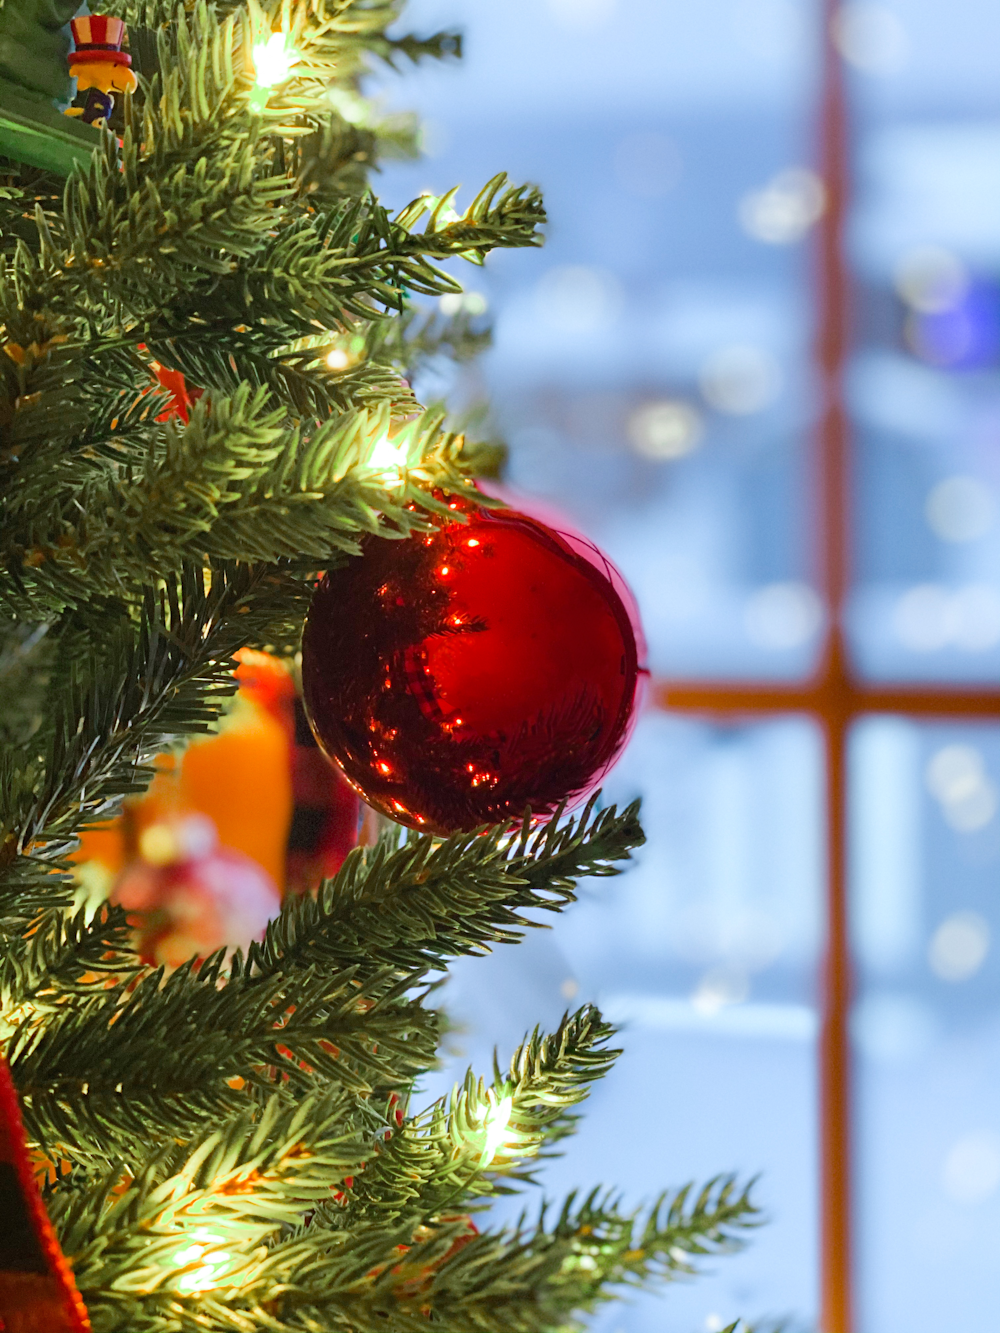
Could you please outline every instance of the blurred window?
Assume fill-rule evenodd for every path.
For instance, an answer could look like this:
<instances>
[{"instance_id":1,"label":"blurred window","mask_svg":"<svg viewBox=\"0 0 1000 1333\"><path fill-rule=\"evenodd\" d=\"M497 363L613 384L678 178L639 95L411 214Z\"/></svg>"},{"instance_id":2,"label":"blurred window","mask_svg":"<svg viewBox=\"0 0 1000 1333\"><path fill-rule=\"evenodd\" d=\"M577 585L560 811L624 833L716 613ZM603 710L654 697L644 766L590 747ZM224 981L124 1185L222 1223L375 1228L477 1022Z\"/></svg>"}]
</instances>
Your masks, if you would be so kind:
<instances>
[{"instance_id":1,"label":"blurred window","mask_svg":"<svg viewBox=\"0 0 1000 1333\"><path fill-rule=\"evenodd\" d=\"M656 1186L729 1170L757 1173L770 1222L743 1256L718 1261L701 1281L604 1311L594 1326L609 1333L711 1333L737 1317L792 1316L791 1327L835 1333L993 1333L1000 1296L1000 919L995 896L1000 848L1000 83L1000 9L982 0L825 4L812 0L523 0L472 9L462 0L419 0L410 21L466 28L463 65L421 68L385 94L426 117L424 160L388 167L378 192L395 203L463 181L466 195L498 170L543 184L552 224L544 250L496 254L482 271L458 266L467 313L496 318L495 348L475 368L428 367L417 390L473 414L486 398L510 447L509 485L560 510L610 552L640 597L661 710L649 712L607 789L608 800L642 795L649 841L624 877L583 886L581 905L521 947L460 965L444 995L466 1030L455 1038L457 1064L511 1048L527 1027L591 998L624 1025L625 1057L590 1099L577 1141L545 1173L546 1192L615 1182L636 1202Z\"/></svg>"}]
</instances>

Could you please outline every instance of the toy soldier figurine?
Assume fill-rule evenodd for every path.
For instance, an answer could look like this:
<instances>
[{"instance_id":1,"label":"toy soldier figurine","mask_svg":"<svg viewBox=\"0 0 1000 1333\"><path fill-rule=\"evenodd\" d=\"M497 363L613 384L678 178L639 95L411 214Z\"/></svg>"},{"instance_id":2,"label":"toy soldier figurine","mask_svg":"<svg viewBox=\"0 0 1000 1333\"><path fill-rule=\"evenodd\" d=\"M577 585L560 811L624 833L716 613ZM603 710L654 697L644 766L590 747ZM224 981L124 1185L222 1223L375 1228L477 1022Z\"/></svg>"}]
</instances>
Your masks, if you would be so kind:
<instances>
[{"instance_id":1,"label":"toy soldier figurine","mask_svg":"<svg viewBox=\"0 0 1000 1333\"><path fill-rule=\"evenodd\" d=\"M77 78L77 99L65 114L81 117L84 122L92 124L109 121L114 105L114 93L133 92L138 84L131 67L131 56L120 48L126 35L124 21L115 17L90 15L72 19L71 26L76 48L68 57L70 73Z\"/></svg>"}]
</instances>

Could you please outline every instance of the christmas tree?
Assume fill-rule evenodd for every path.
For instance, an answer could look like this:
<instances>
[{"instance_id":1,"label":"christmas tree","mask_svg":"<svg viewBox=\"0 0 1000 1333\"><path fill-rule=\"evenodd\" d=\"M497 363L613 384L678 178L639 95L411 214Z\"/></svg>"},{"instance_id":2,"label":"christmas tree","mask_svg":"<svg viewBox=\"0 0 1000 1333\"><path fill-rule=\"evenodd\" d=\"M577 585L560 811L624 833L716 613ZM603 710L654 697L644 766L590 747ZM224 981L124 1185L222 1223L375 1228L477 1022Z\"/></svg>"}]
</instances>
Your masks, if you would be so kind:
<instances>
[{"instance_id":1,"label":"christmas tree","mask_svg":"<svg viewBox=\"0 0 1000 1333\"><path fill-rule=\"evenodd\" d=\"M415 400L409 381L428 355L471 355L484 340L465 312L448 319L423 311L419 299L462 290L441 262L540 243L545 216L539 190L495 176L462 210L453 191L388 215L369 190L380 157L413 150L413 127L379 119L359 91L367 67L457 55L455 34L393 35L398 5L380 0L117 1L107 9L128 24L132 66L102 27L78 48L79 116L67 115L70 0L8 0L0 12L2 407L2 841L0 845L0 1035L16 1093L2 1100L0 1311L6 1329L183 1330L551 1330L567 1328L623 1286L695 1272L697 1257L736 1246L757 1215L745 1189L729 1177L665 1193L636 1213L603 1188L580 1192L505 1227L472 1218L490 1197L532 1185L540 1162L573 1131L575 1108L614 1063L613 1030L589 1004L430 1106L420 1104L420 1077L433 1067L445 1024L431 990L450 959L515 944L535 913L568 907L580 877L614 874L642 839L637 809L598 808L429 835L385 821L375 844L353 850L338 875L287 899L261 941L165 969L146 962L122 903L83 897L72 868L80 837L148 786L157 756L213 729L237 688L233 655L249 648L293 659L319 575L375 559L372 546L435 532L484 503L472 480L484 452Z\"/></svg>"}]
</instances>

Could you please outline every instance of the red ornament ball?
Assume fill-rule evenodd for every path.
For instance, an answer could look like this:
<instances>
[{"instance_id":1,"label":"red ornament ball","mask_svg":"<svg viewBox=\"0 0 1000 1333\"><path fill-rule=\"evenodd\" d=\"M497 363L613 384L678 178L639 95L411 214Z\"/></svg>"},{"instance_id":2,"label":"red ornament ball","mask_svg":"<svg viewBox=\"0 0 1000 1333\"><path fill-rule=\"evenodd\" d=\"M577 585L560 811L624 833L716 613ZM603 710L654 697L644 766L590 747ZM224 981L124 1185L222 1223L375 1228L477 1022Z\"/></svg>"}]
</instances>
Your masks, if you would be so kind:
<instances>
[{"instance_id":1,"label":"red ornament ball","mask_svg":"<svg viewBox=\"0 0 1000 1333\"><path fill-rule=\"evenodd\" d=\"M528 805L534 815L550 815L563 800L580 800L598 786L627 741L634 720L641 636L632 596L615 568L590 541L512 510L488 510L464 500L449 502L468 519L439 518L433 531L395 540L371 536L363 539L363 554L323 577L310 606L303 639L302 670L305 707L320 746L370 805L406 826L446 834L521 816Z\"/></svg>"}]
</instances>

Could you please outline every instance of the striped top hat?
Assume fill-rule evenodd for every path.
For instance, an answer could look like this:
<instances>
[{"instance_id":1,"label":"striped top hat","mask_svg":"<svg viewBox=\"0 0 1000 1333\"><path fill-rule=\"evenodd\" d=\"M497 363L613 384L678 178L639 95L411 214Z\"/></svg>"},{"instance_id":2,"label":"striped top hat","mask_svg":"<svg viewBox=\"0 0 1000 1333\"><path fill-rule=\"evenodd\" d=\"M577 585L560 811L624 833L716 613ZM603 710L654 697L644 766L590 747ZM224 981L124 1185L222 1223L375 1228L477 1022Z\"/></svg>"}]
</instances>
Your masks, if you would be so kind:
<instances>
[{"instance_id":1,"label":"striped top hat","mask_svg":"<svg viewBox=\"0 0 1000 1333\"><path fill-rule=\"evenodd\" d=\"M125 25L121 18L96 15L88 15L72 19L71 26L76 48L68 57L70 68L75 63L110 63L131 66L131 58L128 52L120 50L126 35Z\"/></svg>"}]
</instances>

